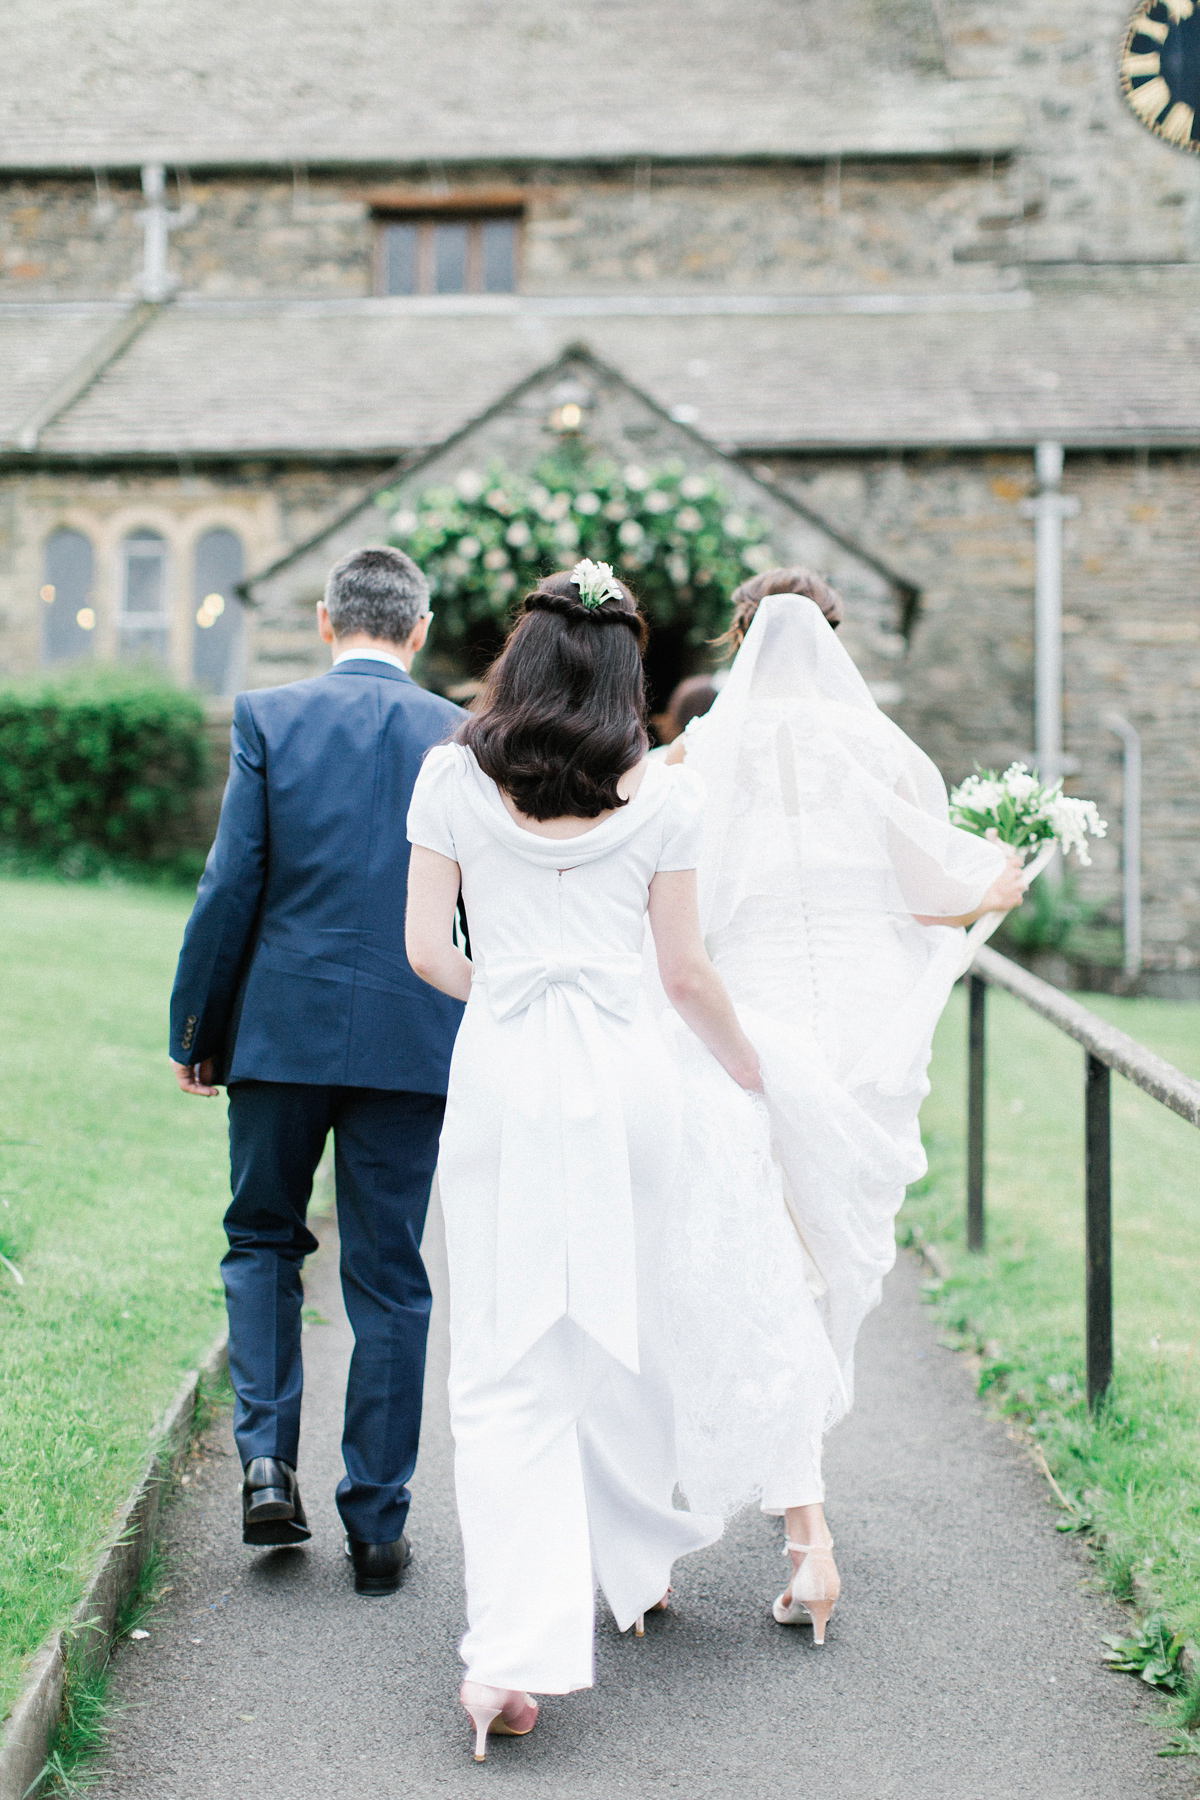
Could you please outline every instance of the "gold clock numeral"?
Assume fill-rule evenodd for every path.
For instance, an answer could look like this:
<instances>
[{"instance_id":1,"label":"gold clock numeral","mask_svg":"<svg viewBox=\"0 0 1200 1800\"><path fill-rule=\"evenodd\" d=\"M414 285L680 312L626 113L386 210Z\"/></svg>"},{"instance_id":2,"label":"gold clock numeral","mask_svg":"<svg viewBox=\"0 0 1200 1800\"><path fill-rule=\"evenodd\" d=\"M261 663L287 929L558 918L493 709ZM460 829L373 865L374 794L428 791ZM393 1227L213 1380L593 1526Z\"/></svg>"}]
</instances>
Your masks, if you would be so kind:
<instances>
[{"instance_id":1,"label":"gold clock numeral","mask_svg":"<svg viewBox=\"0 0 1200 1800\"><path fill-rule=\"evenodd\" d=\"M1132 79L1139 77L1159 74L1162 61L1158 52L1151 53L1127 53L1122 62L1122 70L1126 77Z\"/></svg>"},{"instance_id":2,"label":"gold clock numeral","mask_svg":"<svg viewBox=\"0 0 1200 1800\"><path fill-rule=\"evenodd\" d=\"M1194 109L1180 101L1173 105L1158 129L1162 137L1168 141L1183 145L1191 144L1194 120Z\"/></svg>"},{"instance_id":3,"label":"gold clock numeral","mask_svg":"<svg viewBox=\"0 0 1200 1800\"><path fill-rule=\"evenodd\" d=\"M1170 90L1165 80L1158 76L1135 89L1131 89L1128 97L1130 106L1148 123L1152 123L1170 103L1172 98Z\"/></svg>"},{"instance_id":4,"label":"gold clock numeral","mask_svg":"<svg viewBox=\"0 0 1200 1800\"><path fill-rule=\"evenodd\" d=\"M1142 17L1135 24L1130 34L1131 39L1139 35L1148 37L1161 44L1165 42L1170 33L1170 24L1166 21L1160 21L1147 17Z\"/></svg>"}]
</instances>

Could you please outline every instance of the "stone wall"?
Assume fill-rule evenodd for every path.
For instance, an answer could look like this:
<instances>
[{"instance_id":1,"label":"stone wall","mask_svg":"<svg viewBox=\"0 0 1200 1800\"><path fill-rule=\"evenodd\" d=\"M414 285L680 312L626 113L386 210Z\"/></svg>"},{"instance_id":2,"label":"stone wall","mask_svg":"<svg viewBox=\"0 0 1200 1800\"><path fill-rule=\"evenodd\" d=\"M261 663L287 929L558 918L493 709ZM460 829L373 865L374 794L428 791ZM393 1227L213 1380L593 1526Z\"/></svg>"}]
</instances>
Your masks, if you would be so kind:
<instances>
[{"instance_id":1,"label":"stone wall","mask_svg":"<svg viewBox=\"0 0 1200 1800\"><path fill-rule=\"evenodd\" d=\"M140 186L136 191L127 184L102 197L92 181L74 178L6 177L0 185L0 295L8 299L71 295L91 297L131 293L135 267L141 261L142 232L133 215L141 203Z\"/></svg>"},{"instance_id":2,"label":"stone wall","mask_svg":"<svg viewBox=\"0 0 1200 1800\"><path fill-rule=\"evenodd\" d=\"M1081 763L1067 790L1096 799L1111 826L1081 884L1118 921L1122 785L1120 744L1105 722L1110 711L1122 712L1142 734L1144 761L1143 873L1148 963L1157 968L1200 969L1200 549L1196 526L1200 457L1193 454L1140 456L1069 455L1062 487L1081 501L1081 513L1066 528L1064 564L1065 748ZM1033 529L1019 505L1035 488L1030 456L957 454L778 461L770 466L774 478L920 588L921 598L904 653L895 655L891 715L933 756L949 780L1033 752Z\"/></svg>"},{"instance_id":3,"label":"stone wall","mask_svg":"<svg viewBox=\"0 0 1200 1800\"><path fill-rule=\"evenodd\" d=\"M559 180L538 190L527 223L524 285L530 292L679 291L860 292L883 286L921 290L995 285L996 271L956 263L955 248L976 236L976 220L989 203L989 175L978 164L849 164L820 167L640 168L602 178Z\"/></svg>"},{"instance_id":4,"label":"stone wall","mask_svg":"<svg viewBox=\"0 0 1200 1800\"><path fill-rule=\"evenodd\" d=\"M1118 88L1118 59L1134 0L1002 0L935 0L948 73L957 79L995 82L1022 99L1028 120L1027 149L997 176L996 202L968 253L1019 263L1186 261L1200 258L1200 159L1170 147L1150 133L1129 110Z\"/></svg>"},{"instance_id":5,"label":"stone wall","mask_svg":"<svg viewBox=\"0 0 1200 1800\"><path fill-rule=\"evenodd\" d=\"M733 165L577 170L480 169L455 175L454 193L495 192L498 181L525 196L519 286L529 293L677 292L690 290L794 292L867 291L883 286L920 290L995 286L997 269L957 254L979 238L978 219L996 206L992 171L977 163L884 163L771 167ZM297 188L290 177L215 175L170 187L169 206L195 206L192 222L171 232L170 265L182 291L224 298L264 295L365 296L375 288L375 229L370 200L384 190L364 177L314 177ZM100 200L90 180L48 179L0 182L0 298L132 295L141 259L140 187L115 181ZM413 185L429 191L423 171Z\"/></svg>"}]
</instances>

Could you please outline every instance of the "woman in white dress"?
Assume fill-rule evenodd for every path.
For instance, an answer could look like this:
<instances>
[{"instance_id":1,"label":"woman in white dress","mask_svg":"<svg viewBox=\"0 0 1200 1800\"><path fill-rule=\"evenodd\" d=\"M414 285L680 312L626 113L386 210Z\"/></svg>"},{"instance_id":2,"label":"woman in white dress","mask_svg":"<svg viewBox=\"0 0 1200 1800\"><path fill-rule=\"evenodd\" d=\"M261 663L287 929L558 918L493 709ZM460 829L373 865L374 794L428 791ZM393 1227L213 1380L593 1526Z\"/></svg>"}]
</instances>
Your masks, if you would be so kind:
<instances>
[{"instance_id":1,"label":"woman in white dress","mask_svg":"<svg viewBox=\"0 0 1200 1800\"><path fill-rule=\"evenodd\" d=\"M452 743L428 753L412 799L407 945L412 967L429 983L468 1002L452 1064L439 1167L449 1258L451 1313L450 1398L468 1602L461 1698L476 1727L476 1757L485 1755L487 1730L523 1735L537 1719L532 1692L561 1693L592 1684L594 1589L598 1581L622 1631L663 1600L674 1559L715 1541L723 1520L672 1505L677 1476L672 1405L661 1344L660 1237L680 1149L678 1084L641 978L647 915L653 924L662 989L732 1091L759 1087L758 1061L702 946L694 895L704 796L694 775L648 762L640 656L646 631L631 594L601 564L542 581L489 676L480 706ZM472 962L451 943L460 887L469 920Z\"/></svg>"},{"instance_id":2,"label":"woman in white dress","mask_svg":"<svg viewBox=\"0 0 1200 1800\"><path fill-rule=\"evenodd\" d=\"M712 708L671 751L705 781L707 804L699 876L700 914L706 945L761 1059L768 1117L737 1095L700 1046L674 1033L685 1098L685 1144L667 1236L668 1354L676 1406L681 1482L693 1508L730 1515L751 1499L784 1518L794 1577L772 1609L780 1624L813 1623L817 1643L841 1588L823 1508L822 1439L852 1403L854 1342L895 1255L894 1219L907 1185L925 1171L918 1121L934 1027L963 964L963 926L1021 902L1019 866L1009 852L950 825L944 782L934 765L879 709L835 634L841 604L825 584L801 570L775 570L735 594L733 667Z\"/></svg>"}]
</instances>

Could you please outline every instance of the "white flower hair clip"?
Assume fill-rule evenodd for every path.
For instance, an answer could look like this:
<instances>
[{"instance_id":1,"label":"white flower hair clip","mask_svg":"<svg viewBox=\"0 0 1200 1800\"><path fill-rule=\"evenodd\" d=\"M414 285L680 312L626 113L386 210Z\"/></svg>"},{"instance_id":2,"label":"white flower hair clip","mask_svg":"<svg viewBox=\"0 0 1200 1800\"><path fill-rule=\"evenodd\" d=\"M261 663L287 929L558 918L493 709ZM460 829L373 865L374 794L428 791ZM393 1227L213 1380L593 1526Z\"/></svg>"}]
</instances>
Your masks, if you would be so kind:
<instances>
[{"instance_id":1,"label":"white flower hair clip","mask_svg":"<svg viewBox=\"0 0 1200 1800\"><path fill-rule=\"evenodd\" d=\"M580 602L588 611L600 607L609 599L624 601L623 591L610 565L606 563L595 563L589 559L583 559L574 566L569 579L578 588Z\"/></svg>"}]
</instances>

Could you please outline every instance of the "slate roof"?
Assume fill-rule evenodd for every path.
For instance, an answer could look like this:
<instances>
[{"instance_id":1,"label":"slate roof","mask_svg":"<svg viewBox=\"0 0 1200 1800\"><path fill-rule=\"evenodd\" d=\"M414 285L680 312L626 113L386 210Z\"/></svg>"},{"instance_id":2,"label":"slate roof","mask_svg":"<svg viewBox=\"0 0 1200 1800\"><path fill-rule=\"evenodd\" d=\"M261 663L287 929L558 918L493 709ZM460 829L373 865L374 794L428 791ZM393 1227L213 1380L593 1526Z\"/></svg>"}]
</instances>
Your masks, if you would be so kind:
<instances>
[{"instance_id":1,"label":"slate roof","mask_svg":"<svg viewBox=\"0 0 1200 1800\"><path fill-rule=\"evenodd\" d=\"M21 425L81 360L125 309L120 303L85 303L41 308L16 308L0 305L0 433L0 443L12 441Z\"/></svg>"},{"instance_id":2,"label":"slate roof","mask_svg":"<svg viewBox=\"0 0 1200 1800\"><path fill-rule=\"evenodd\" d=\"M437 444L575 341L584 343L662 406L720 445L738 450L1023 445L1048 437L1079 446L1200 443L1200 312L1191 282L1111 293L1074 289L977 295L760 302L654 303L643 296L602 302L508 299L451 306L403 301L179 302L167 307L41 431L38 450L47 456L387 455ZM41 372L21 368L20 386L26 397L77 346L86 321L69 309L48 306L0 312L0 362L12 367L24 355L42 358ZM847 309L904 305L904 312Z\"/></svg>"},{"instance_id":3,"label":"slate roof","mask_svg":"<svg viewBox=\"0 0 1200 1800\"><path fill-rule=\"evenodd\" d=\"M987 82L947 80L932 0L501 0L325 0L321 6L215 0L8 0L0 84L0 168L124 167L151 160L190 165L448 161L702 155L985 154L1013 147L1024 131L1021 108Z\"/></svg>"}]
</instances>

